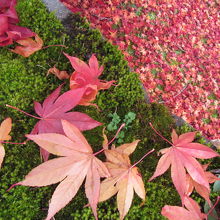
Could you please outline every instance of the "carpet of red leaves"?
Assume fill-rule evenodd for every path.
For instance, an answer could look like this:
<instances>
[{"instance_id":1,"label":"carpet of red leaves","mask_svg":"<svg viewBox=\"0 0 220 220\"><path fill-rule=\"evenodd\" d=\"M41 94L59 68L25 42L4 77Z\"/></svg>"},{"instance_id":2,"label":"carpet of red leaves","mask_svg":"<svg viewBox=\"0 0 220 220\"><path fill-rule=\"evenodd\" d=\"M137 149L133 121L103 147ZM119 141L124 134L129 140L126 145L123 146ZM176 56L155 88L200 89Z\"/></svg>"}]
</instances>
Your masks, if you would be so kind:
<instances>
[{"instance_id":1,"label":"carpet of red leaves","mask_svg":"<svg viewBox=\"0 0 220 220\"><path fill-rule=\"evenodd\" d=\"M219 0L128 0L121 1L117 0L61 0L72 12L80 12L91 22L91 26L99 29L106 38L121 49L129 63L130 67L140 74L140 78L150 96L151 100L166 104L172 111L172 113L183 118L196 129L202 132L207 138L211 139L220 138L219 128L220 122L219 118L220 112L219 100L220 96L220 6Z\"/></svg>"}]
</instances>

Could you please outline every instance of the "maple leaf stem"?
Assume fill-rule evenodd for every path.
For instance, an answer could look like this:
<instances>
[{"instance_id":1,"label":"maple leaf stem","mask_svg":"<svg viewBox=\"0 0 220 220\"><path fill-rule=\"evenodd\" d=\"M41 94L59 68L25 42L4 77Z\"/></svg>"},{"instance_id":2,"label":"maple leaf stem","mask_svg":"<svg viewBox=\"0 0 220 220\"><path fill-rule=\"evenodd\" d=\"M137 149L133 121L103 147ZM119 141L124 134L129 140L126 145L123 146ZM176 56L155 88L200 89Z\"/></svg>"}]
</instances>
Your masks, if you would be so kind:
<instances>
[{"instance_id":1,"label":"maple leaf stem","mask_svg":"<svg viewBox=\"0 0 220 220\"><path fill-rule=\"evenodd\" d=\"M137 165L139 163L146 157L151 153L155 151L155 149L153 149L147 153L139 160L130 167L130 169L131 169Z\"/></svg>"},{"instance_id":2,"label":"maple leaf stem","mask_svg":"<svg viewBox=\"0 0 220 220\"><path fill-rule=\"evenodd\" d=\"M21 143L17 143L11 142L0 141L0 143L11 144L18 144L23 145L21 144L26 144L26 142L25 141Z\"/></svg>"},{"instance_id":3,"label":"maple leaf stem","mask_svg":"<svg viewBox=\"0 0 220 220\"><path fill-rule=\"evenodd\" d=\"M108 146L114 141L121 130L125 125L125 123L123 123L119 128L116 133L112 140L111 141L107 143L107 147ZM99 151L93 154L95 156L100 153L104 151L105 149L104 148Z\"/></svg>"},{"instance_id":4,"label":"maple leaf stem","mask_svg":"<svg viewBox=\"0 0 220 220\"><path fill-rule=\"evenodd\" d=\"M104 148L99 151L93 154L93 156L99 155L98 154L103 152L105 149Z\"/></svg>"},{"instance_id":5,"label":"maple leaf stem","mask_svg":"<svg viewBox=\"0 0 220 220\"><path fill-rule=\"evenodd\" d=\"M165 138L158 132L156 130L151 123L151 121L149 124L151 127L155 132L157 134L164 140L168 142L172 147L173 145L170 141Z\"/></svg>"},{"instance_id":6,"label":"maple leaf stem","mask_svg":"<svg viewBox=\"0 0 220 220\"><path fill-rule=\"evenodd\" d=\"M119 133L125 125L125 123L123 123L119 128L116 133L112 140L107 144L108 146L115 140Z\"/></svg>"},{"instance_id":7,"label":"maple leaf stem","mask_svg":"<svg viewBox=\"0 0 220 220\"><path fill-rule=\"evenodd\" d=\"M220 199L220 196L218 196L216 202L215 203L210 209L207 214L207 219L209 215L212 215L213 210L218 203Z\"/></svg>"},{"instance_id":8,"label":"maple leaf stem","mask_svg":"<svg viewBox=\"0 0 220 220\"><path fill-rule=\"evenodd\" d=\"M13 188L18 185L20 185L20 183L16 183L12 185L6 190L8 192L9 191Z\"/></svg>"},{"instance_id":9,"label":"maple leaf stem","mask_svg":"<svg viewBox=\"0 0 220 220\"><path fill-rule=\"evenodd\" d=\"M67 46L63 45L49 45L42 48L43 49L44 49L55 46L57 47L61 47L68 48Z\"/></svg>"},{"instance_id":10,"label":"maple leaf stem","mask_svg":"<svg viewBox=\"0 0 220 220\"><path fill-rule=\"evenodd\" d=\"M16 107L6 104L6 107L9 107L16 110L21 112L31 117L41 120L42 118L32 115Z\"/></svg>"},{"instance_id":11,"label":"maple leaf stem","mask_svg":"<svg viewBox=\"0 0 220 220\"><path fill-rule=\"evenodd\" d=\"M154 149L153 149L147 153L139 160L134 164L125 172L117 179L116 183L122 179L129 171L139 163L147 156L154 151L156 150Z\"/></svg>"}]
</instances>

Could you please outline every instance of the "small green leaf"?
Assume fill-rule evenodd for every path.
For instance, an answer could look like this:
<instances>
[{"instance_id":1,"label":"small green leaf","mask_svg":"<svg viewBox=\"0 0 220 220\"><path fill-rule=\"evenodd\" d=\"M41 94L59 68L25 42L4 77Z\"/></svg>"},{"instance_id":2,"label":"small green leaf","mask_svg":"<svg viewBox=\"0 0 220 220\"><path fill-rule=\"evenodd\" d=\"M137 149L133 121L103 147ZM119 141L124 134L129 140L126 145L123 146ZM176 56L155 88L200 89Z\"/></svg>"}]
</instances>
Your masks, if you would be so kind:
<instances>
[{"instance_id":1,"label":"small green leaf","mask_svg":"<svg viewBox=\"0 0 220 220\"><path fill-rule=\"evenodd\" d=\"M163 91L164 90L164 86L162 85L157 85L157 88Z\"/></svg>"},{"instance_id":2,"label":"small green leaf","mask_svg":"<svg viewBox=\"0 0 220 220\"><path fill-rule=\"evenodd\" d=\"M208 216L208 220L218 220L218 216L216 211L214 208L211 214L210 212L211 215ZM207 213L209 212L210 208L210 207L207 201L206 200L204 207L204 212ZM212 206L212 203L211 204Z\"/></svg>"},{"instance_id":3,"label":"small green leaf","mask_svg":"<svg viewBox=\"0 0 220 220\"><path fill-rule=\"evenodd\" d=\"M220 192L220 180L219 180L215 182L213 186L213 192ZM220 178L220 175L218 175L218 178Z\"/></svg>"},{"instance_id":4,"label":"small green leaf","mask_svg":"<svg viewBox=\"0 0 220 220\"><path fill-rule=\"evenodd\" d=\"M207 98L210 100L217 100L217 98L215 94L213 93L211 93Z\"/></svg>"},{"instance_id":5,"label":"small green leaf","mask_svg":"<svg viewBox=\"0 0 220 220\"><path fill-rule=\"evenodd\" d=\"M142 14L142 8L140 6L138 9L137 7L136 15L139 16Z\"/></svg>"},{"instance_id":6,"label":"small green leaf","mask_svg":"<svg viewBox=\"0 0 220 220\"><path fill-rule=\"evenodd\" d=\"M202 43L207 44L208 39L206 38L202 38L201 41Z\"/></svg>"},{"instance_id":7,"label":"small green leaf","mask_svg":"<svg viewBox=\"0 0 220 220\"><path fill-rule=\"evenodd\" d=\"M157 76L158 71L155 69L151 69L151 73L155 76Z\"/></svg>"},{"instance_id":8,"label":"small green leaf","mask_svg":"<svg viewBox=\"0 0 220 220\"><path fill-rule=\"evenodd\" d=\"M202 120L205 124L209 124L211 121L211 120L207 118L203 118Z\"/></svg>"},{"instance_id":9,"label":"small green leaf","mask_svg":"<svg viewBox=\"0 0 220 220\"><path fill-rule=\"evenodd\" d=\"M175 53L178 55L180 55L184 53L184 51L180 50L175 50Z\"/></svg>"},{"instance_id":10,"label":"small green leaf","mask_svg":"<svg viewBox=\"0 0 220 220\"><path fill-rule=\"evenodd\" d=\"M155 12L152 11L148 13L148 15L150 19L151 20L155 20L157 16Z\"/></svg>"}]
</instances>

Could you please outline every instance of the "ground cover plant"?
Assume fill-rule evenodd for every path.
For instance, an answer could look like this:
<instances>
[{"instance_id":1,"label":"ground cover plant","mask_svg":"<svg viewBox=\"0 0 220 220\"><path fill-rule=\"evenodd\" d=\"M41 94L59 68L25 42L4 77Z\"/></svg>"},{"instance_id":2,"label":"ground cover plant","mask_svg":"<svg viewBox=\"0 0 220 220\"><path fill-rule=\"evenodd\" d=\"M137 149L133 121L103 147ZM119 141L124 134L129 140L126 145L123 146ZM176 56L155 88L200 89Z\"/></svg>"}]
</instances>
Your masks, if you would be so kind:
<instances>
[{"instance_id":1,"label":"ground cover plant","mask_svg":"<svg viewBox=\"0 0 220 220\"><path fill-rule=\"evenodd\" d=\"M174 122L168 110L163 106L155 103L146 104L141 86L135 73L131 73L121 53L114 47L103 39L98 31L89 29L89 25L78 16L72 16L73 26L76 31L69 37L65 34L62 26L53 16L48 14L40 1L34 0L27 2L21 0L17 10L27 8L30 14L24 13L27 24L32 20L32 28L37 30L44 36L43 40L49 44L61 44L62 36L66 39L65 45L70 47L64 51L74 57L67 56L73 62L77 60L77 64L82 64L83 68L88 68L98 74L94 74L96 80L88 78L88 75L80 79L81 70L76 65L72 64L75 70L74 74L63 53L64 48L51 48L39 52L26 59L10 53L5 47L2 51L2 83L1 87L2 91L1 101L2 111L1 118L8 116L13 117L13 127L11 136L22 142L25 138L24 134L30 133L36 123L38 123L31 135L27 135L43 148L53 154L64 156L60 158L51 157L48 161L41 164L38 149L28 140L26 145L15 145L5 144L7 154L2 170L1 211L0 218L41 219L46 216L48 203L54 190L50 188L30 188L19 186L7 192L5 191L9 185L17 182L21 185L43 186L63 180L57 187L52 197L48 213L48 219L66 205L76 193L81 184L77 181L77 187L69 187L62 182L70 184L73 180L70 171L64 172L60 171L62 176L52 172L50 178L44 178L48 173L42 174L43 166L49 167L54 161L71 159L78 167L83 161L88 168L82 168L81 183L87 173L85 190L94 214L101 219L113 219L118 217L113 200L99 205L98 214L95 213L98 199L98 189L100 176L109 176L109 171L114 178L118 178L116 182L111 185L114 194L118 192L118 208L120 212L121 219L127 214L132 198L133 186L136 193L143 199L145 198L144 183L148 191L147 198L153 204L146 202L140 207L140 200L134 199L134 204L128 214L128 218L164 219L160 213L162 207L169 201L170 205L180 205L180 201L168 176L154 183L147 183L148 178L152 175L158 161L156 155L150 157L147 153L143 156L143 151L148 152L153 148L159 150L168 146L158 139L149 125L150 120L165 137L169 138ZM106 136L102 137L102 127L98 127L90 131L84 132L86 140L77 128L69 122L60 119L65 119L67 112L77 104L86 106L76 106L76 111L85 113L91 116L94 120L90 119L89 124L93 122L97 125L97 120L106 125L111 122L108 116L110 112L116 111L124 119L127 112L135 112L136 118L132 117L131 129L125 130L124 143L131 143L108 149L108 142ZM69 206L56 214L55 219L70 218L71 215L73 219L92 218L90 208L81 208L87 203L82 188ZM76 87L70 89L67 82L64 93L59 96L60 85L55 91L51 93L61 82L52 75L45 77L48 69L48 62L51 67L55 65L72 73L70 80ZM35 116L39 121L22 114L6 107L6 103L34 114L34 106L36 113L41 117ZM64 200L57 199L65 186L74 194L71 198L64 196ZM32 16L35 11L31 8L33 4L38 6L40 17ZM64 134L53 133L52 126L60 131L60 124L63 128ZM59 123L51 121L51 113L59 117ZM188 204L193 204L192 200L187 199L182 203L191 211ZM99 159L105 160L100 152L104 152L107 158L105 165L101 163ZM72 157L77 151L83 157L75 159ZM87 67L77 56L87 62L93 59ZM115 175L115 166L123 169ZM123 194L126 187L132 190L127 190L128 194L124 198ZM116 159L115 155L121 156L120 165ZM134 155L129 161L128 156L135 150ZM93 100L95 100L95 106L88 106ZM99 61L95 61L93 53L97 55ZM37 103L33 106L34 99L44 104ZM169 211L165 206L164 217ZM99 67L98 62L103 64L104 69ZM143 173L143 183L140 178L140 173ZM108 132L108 136L114 136L114 133ZM109 89L97 93L102 88ZM70 101L70 96L74 96L73 102ZM99 151L102 144L104 138L103 149ZM94 155L89 145L93 146ZM30 91L34 97L29 97ZM142 141L133 141L138 138ZM138 163L139 170L135 167ZM206 158L218 155L214 154ZM149 156L142 162L145 156ZM65 175L71 175L64 179ZM103 181L109 182L109 178ZM215 152L206 147L211 152ZM94 38L96 43L94 47ZM24 181L20 180L25 177Z\"/></svg>"},{"instance_id":2,"label":"ground cover plant","mask_svg":"<svg viewBox=\"0 0 220 220\"><path fill-rule=\"evenodd\" d=\"M165 0L149 1L131 0L124 1L112 0L108 1L96 0L92 1L82 0L61 0L72 12L79 12L90 21L92 27L99 28L103 35L122 50L126 58L129 62L129 66L137 72L146 89L150 96L151 101L155 101L163 103L171 109L173 113L181 117L189 123L196 129L200 130L207 138L214 139L219 139L219 100L220 96L219 89L219 71L220 67L219 40L220 35L218 13L220 9L219 1L214 0L208 1L198 1L188 0L180 1L172 0L168 2Z\"/></svg>"}]
</instances>

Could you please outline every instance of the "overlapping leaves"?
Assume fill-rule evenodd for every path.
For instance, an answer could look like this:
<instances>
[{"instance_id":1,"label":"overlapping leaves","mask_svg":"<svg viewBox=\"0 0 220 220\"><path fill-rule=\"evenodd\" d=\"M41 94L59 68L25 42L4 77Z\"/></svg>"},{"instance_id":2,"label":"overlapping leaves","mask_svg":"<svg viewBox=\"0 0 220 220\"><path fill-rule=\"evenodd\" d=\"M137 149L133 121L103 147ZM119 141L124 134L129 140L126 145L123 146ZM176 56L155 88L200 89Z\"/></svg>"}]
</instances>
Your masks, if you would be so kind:
<instances>
[{"instance_id":1,"label":"overlapping leaves","mask_svg":"<svg viewBox=\"0 0 220 220\"><path fill-rule=\"evenodd\" d=\"M42 133L59 133L63 134L64 132L61 124L61 120L66 120L78 127L81 130L89 130L98 126L102 124L101 123L92 119L92 118L85 114L80 112L67 112L76 106L80 101L85 91L83 88L72 90L66 92L60 96L59 95L62 84L51 94L44 100L43 105L37 102L34 103L34 107L37 114L41 117L33 129L31 134ZM44 160L48 160L49 153L42 149L41 150L41 155L43 156Z\"/></svg>"},{"instance_id":2,"label":"overlapping leaves","mask_svg":"<svg viewBox=\"0 0 220 220\"><path fill-rule=\"evenodd\" d=\"M104 163L109 170L111 177L104 180L101 184L100 196L99 201L104 201L110 198L117 193L117 203L118 209L120 213L120 219L123 219L127 213L131 205L134 194L134 190L142 200L145 200L145 190L144 183L140 174L137 167L131 165L130 161L129 156L135 149L139 141L139 139L131 143L122 145L116 148L109 149L105 149L105 154L108 161Z\"/></svg>"},{"instance_id":3,"label":"overlapping leaves","mask_svg":"<svg viewBox=\"0 0 220 220\"><path fill-rule=\"evenodd\" d=\"M85 138L75 126L64 120L62 120L62 124L65 135L55 133L51 133L34 135L27 135L27 137L35 142L46 151L61 157L47 161L35 168L27 175L23 181L18 183L17 185L33 186L44 186L60 182L53 195L49 206L48 215L46 219L49 220L62 208L67 205L76 194L79 188L86 177L85 188L85 192L96 219L97 219L97 213L96 209L99 197L100 182L100 178L110 176L107 168L99 159L94 156L92 149Z\"/></svg>"},{"instance_id":4,"label":"overlapping leaves","mask_svg":"<svg viewBox=\"0 0 220 220\"><path fill-rule=\"evenodd\" d=\"M204 187L210 192L209 182L206 174L203 169L201 165L195 158L206 159L220 156L216 152L209 148L201 144L197 143L192 143L195 137L196 132L190 132L183 134L178 137L174 129L172 135L172 143L168 142L173 146L160 150L160 152L163 156L161 157L159 161L155 172L149 181L150 181L166 172L171 165L171 177L174 184L183 202L186 194L187 188L186 189L187 184L186 179L186 169L192 180Z\"/></svg>"},{"instance_id":5,"label":"overlapping leaves","mask_svg":"<svg viewBox=\"0 0 220 220\"><path fill-rule=\"evenodd\" d=\"M89 65L88 65L83 61L79 59L76 57L69 56L69 55L64 53L64 54L70 61L72 66L75 70L72 74L70 78L70 88L72 89L81 88L85 88L85 91L81 100L79 103L81 105L88 105L92 104L90 102L95 100L97 94L99 90L107 89L111 86L114 81L104 82L103 82L97 78L102 74L103 70L103 66L99 67L98 61L95 55L93 54L89 60Z\"/></svg>"}]
</instances>

